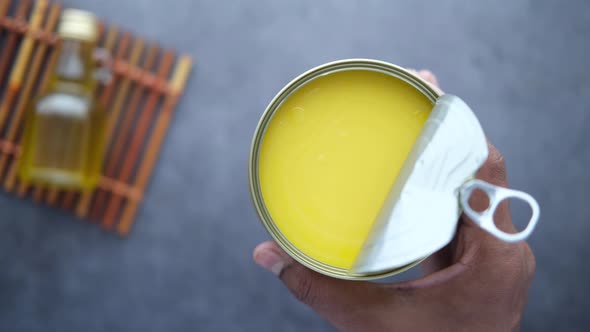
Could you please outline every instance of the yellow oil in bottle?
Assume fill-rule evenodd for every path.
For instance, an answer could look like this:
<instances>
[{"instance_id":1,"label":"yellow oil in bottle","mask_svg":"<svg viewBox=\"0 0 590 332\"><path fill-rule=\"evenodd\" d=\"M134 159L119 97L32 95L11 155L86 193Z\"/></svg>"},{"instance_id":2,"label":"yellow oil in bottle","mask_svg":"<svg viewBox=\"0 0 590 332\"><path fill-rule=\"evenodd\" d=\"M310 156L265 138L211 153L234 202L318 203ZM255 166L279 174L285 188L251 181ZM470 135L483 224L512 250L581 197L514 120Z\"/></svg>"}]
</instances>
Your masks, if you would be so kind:
<instances>
[{"instance_id":1,"label":"yellow oil in bottle","mask_svg":"<svg viewBox=\"0 0 590 332\"><path fill-rule=\"evenodd\" d=\"M34 99L28 111L24 136L23 149L19 166L19 174L21 179L26 182L48 185L60 188L69 188L92 189L98 184L104 151L105 113L99 106L94 96L96 86L95 71L96 67L93 55L96 45L96 21L92 15L86 12L68 9L63 12L58 31L61 41L56 51L59 52L58 60L53 66L46 90L38 97Z\"/></svg>"}]
</instances>

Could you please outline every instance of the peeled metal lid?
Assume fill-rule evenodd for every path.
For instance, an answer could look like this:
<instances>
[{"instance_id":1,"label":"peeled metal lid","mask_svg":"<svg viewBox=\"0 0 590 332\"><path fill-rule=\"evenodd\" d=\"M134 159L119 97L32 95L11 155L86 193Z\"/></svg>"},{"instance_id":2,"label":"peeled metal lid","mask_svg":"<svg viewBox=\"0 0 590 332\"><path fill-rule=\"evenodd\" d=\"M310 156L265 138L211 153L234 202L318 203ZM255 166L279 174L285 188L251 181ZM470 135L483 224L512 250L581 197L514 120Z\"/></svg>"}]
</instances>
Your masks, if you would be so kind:
<instances>
[{"instance_id":1,"label":"peeled metal lid","mask_svg":"<svg viewBox=\"0 0 590 332\"><path fill-rule=\"evenodd\" d=\"M477 119L469 107L460 98L449 95L442 95L437 101L400 171L379 213L352 269L353 273L372 273L385 271L425 257L443 247L452 239L460 213L458 198L459 187L472 176L486 160L488 153L485 135Z\"/></svg>"},{"instance_id":2,"label":"peeled metal lid","mask_svg":"<svg viewBox=\"0 0 590 332\"><path fill-rule=\"evenodd\" d=\"M63 38L67 38L83 40L93 42L97 40L98 32L96 17L91 13L86 11L68 8L63 11L58 28L58 34Z\"/></svg>"},{"instance_id":3,"label":"peeled metal lid","mask_svg":"<svg viewBox=\"0 0 590 332\"><path fill-rule=\"evenodd\" d=\"M400 267L428 256L448 244L453 238L462 209L477 225L503 241L514 242L525 239L532 231L536 224L539 214L538 203L529 195L519 191L497 187L479 180L473 180L474 175L487 159L488 153L486 137L474 113L460 98L450 95L442 95L437 101L394 183L350 272L357 274L367 274L378 273ZM493 222L494 210L502 200L507 198L514 198L523 200L531 206L532 216L526 229L516 234L508 234L498 229ZM474 189L480 189L488 194L490 205L486 211L480 213L472 210L467 200Z\"/></svg>"}]
</instances>

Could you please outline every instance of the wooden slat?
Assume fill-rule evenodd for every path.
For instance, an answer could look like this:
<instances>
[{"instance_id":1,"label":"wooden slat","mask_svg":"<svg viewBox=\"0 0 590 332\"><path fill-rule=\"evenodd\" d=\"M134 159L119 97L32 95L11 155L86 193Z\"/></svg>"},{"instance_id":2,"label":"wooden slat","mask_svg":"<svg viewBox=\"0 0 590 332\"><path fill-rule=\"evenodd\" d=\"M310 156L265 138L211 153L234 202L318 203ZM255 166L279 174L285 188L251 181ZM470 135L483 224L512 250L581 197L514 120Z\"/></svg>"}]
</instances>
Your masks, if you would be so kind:
<instances>
[{"instance_id":1,"label":"wooden slat","mask_svg":"<svg viewBox=\"0 0 590 332\"><path fill-rule=\"evenodd\" d=\"M0 59L0 80L4 80L8 67L11 62L13 56L16 49L18 38L20 37L18 33L14 31L10 31L9 35L6 40L3 49L2 56ZM24 0L20 1L18 7L16 11L16 18L20 19L24 19L29 11L31 4L31 0ZM9 89L3 99L2 105L0 109L0 118L5 117L4 113L8 111L4 105L8 103L8 94L10 91ZM0 131L2 130L2 126L0 124ZM8 10L8 7L5 9Z\"/></svg>"},{"instance_id":2,"label":"wooden slat","mask_svg":"<svg viewBox=\"0 0 590 332\"><path fill-rule=\"evenodd\" d=\"M111 152L109 160L104 161L107 163L104 174L108 177L114 176L114 168L121 157L125 143L125 138L131 130L132 122L139 107L144 86L140 84L136 84L133 88L132 96L130 100L119 131L110 136L107 146L114 142L113 151ZM92 199L93 193L84 192L81 197L76 208L76 213L78 217L83 218L88 215L89 206ZM148 51L142 65L142 70L149 71L154 66L159 52L159 46L152 46ZM98 197L93 206L92 216L98 216L102 207L101 201ZM97 197L103 193L106 195L110 192L103 190L97 189Z\"/></svg>"},{"instance_id":3,"label":"wooden slat","mask_svg":"<svg viewBox=\"0 0 590 332\"><path fill-rule=\"evenodd\" d=\"M1 18L5 17L10 7L10 1L8 0L2 0L0 3L0 18ZM0 33L2 33L2 30L0 26ZM3 75L0 75L0 79L2 76Z\"/></svg>"},{"instance_id":4,"label":"wooden slat","mask_svg":"<svg viewBox=\"0 0 590 332\"><path fill-rule=\"evenodd\" d=\"M135 186L143 192L146 188L151 173L154 167L166 132L170 123L172 113L179 99L180 93L184 90L192 64L190 57L185 56L180 59L173 76L172 81L172 89L178 93L176 95L168 96L159 117L156 121L156 125L154 133L148 142L145 156L136 177ZM122 235L128 234L133 220L138 207L138 202L133 201L128 203L124 211L117 229L118 233ZM107 209L107 214L106 218L114 218L115 207L111 207L111 209Z\"/></svg>"},{"instance_id":5,"label":"wooden slat","mask_svg":"<svg viewBox=\"0 0 590 332\"><path fill-rule=\"evenodd\" d=\"M44 44L39 44L35 50L29 71L25 79L25 84L16 107L13 111L12 120L9 124L8 134L5 139L10 142L15 141L20 128L23 122L23 117L32 95L36 80L40 77L43 70L42 65L48 49L48 46ZM61 7L59 4L52 5L48 15L47 21L44 28L45 31L53 31L59 18ZM4 183L5 190L10 192L14 189L17 165L16 158L13 159L9 166L8 174ZM47 84L47 78L44 77L42 85ZM23 194L19 189L19 195ZM47 70L44 75L47 76ZM3 157L7 157L5 154Z\"/></svg>"},{"instance_id":6,"label":"wooden slat","mask_svg":"<svg viewBox=\"0 0 590 332\"><path fill-rule=\"evenodd\" d=\"M106 150L109 148L115 127L119 119L120 114L123 108L131 82L129 78L125 76L123 76L119 87L112 107L108 119L105 134L107 138ZM139 63L140 57L143 51L144 43L143 39L136 39L130 57L129 65L135 66ZM85 201L87 196L91 196L92 192L87 191L82 193L79 202ZM104 201L104 196L100 195L105 193L103 190L98 189L97 197L97 201L102 198Z\"/></svg>"},{"instance_id":7,"label":"wooden slat","mask_svg":"<svg viewBox=\"0 0 590 332\"><path fill-rule=\"evenodd\" d=\"M14 66L11 72L8 84L7 92L0 111L0 131L8 124L8 133L6 137L3 141L6 143L13 143L14 138L12 136L13 129L10 125L12 121L6 121L9 117L9 112L13 109L15 100L21 90L23 78L27 65L29 61L34 44L34 40L25 36L19 48ZM47 9L48 4L46 0L39 0L36 4L31 15L31 28L38 29L41 25ZM9 158L8 154L4 153L0 155L0 179L4 173L4 167Z\"/></svg>"},{"instance_id":8,"label":"wooden slat","mask_svg":"<svg viewBox=\"0 0 590 332\"><path fill-rule=\"evenodd\" d=\"M125 161L122 166L121 172L115 179L119 181L127 183L130 179L134 167L138 162L142 148L143 143L147 137L149 127L153 120L153 117L157 108L157 103L160 96L157 89L152 91L145 104L144 110L138 122L133 136L130 145ZM111 229L114 225L117 212L121 203L122 197L114 194L109 201L105 215L102 221L102 226L107 229ZM167 51L163 58L164 67L168 67L172 65L174 58L174 53L171 51Z\"/></svg>"}]
</instances>

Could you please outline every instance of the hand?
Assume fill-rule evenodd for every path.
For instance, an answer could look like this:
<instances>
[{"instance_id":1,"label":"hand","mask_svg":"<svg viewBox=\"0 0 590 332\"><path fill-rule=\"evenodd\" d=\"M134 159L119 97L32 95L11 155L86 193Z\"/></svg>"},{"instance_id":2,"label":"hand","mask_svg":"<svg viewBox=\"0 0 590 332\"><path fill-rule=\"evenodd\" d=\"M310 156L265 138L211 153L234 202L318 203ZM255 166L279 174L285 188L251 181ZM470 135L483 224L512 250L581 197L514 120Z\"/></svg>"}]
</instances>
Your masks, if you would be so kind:
<instances>
[{"instance_id":1,"label":"hand","mask_svg":"<svg viewBox=\"0 0 590 332\"><path fill-rule=\"evenodd\" d=\"M296 262L275 243L271 241L260 244L254 251L254 261L277 275L296 298L307 305L337 328L344 331L509 331L518 330L528 291L535 269L535 259L529 247L525 242L509 244L496 239L472 223L466 216L462 216L454 239L449 245L433 255L422 264L426 276L416 280L390 284L380 284L368 282L339 280L316 273ZM489 158L477 174L478 178L499 186L507 186L503 157L493 145L489 144ZM498 206L495 216L498 227L506 231L514 230L507 201ZM487 208L487 201L485 197L474 194L469 203L477 210ZM427 71L419 71L419 75L437 87L435 76Z\"/></svg>"}]
</instances>

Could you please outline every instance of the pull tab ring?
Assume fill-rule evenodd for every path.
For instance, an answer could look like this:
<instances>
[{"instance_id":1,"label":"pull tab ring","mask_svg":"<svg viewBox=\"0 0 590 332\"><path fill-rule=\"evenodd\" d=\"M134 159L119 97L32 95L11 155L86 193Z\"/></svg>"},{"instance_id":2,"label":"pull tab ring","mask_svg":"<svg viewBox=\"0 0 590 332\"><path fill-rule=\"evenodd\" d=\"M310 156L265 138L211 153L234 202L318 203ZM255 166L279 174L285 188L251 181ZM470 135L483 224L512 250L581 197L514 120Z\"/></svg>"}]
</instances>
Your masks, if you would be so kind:
<instances>
[{"instance_id":1,"label":"pull tab ring","mask_svg":"<svg viewBox=\"0 0 590 332\"><path fill-rule=\"evenodd\" d=\"M474 179L464 183L460 189L460 203L466 215L475 223L480 227L501 240L508 242L516 242L524 240L531 234L537 223L540 213L540 209L536 200L530 195L524 192L496 186L481 180ZM499 203L508 198L515 198L524 201L531 207L532 215L525 229L517 233L508 233L501 230L495 225L493 217L496 209ZM489 199L489 206L485 211L479 212L472 209L468 201L474 189L479 189L486 193Z\"/></svg>"}]
</instances>

